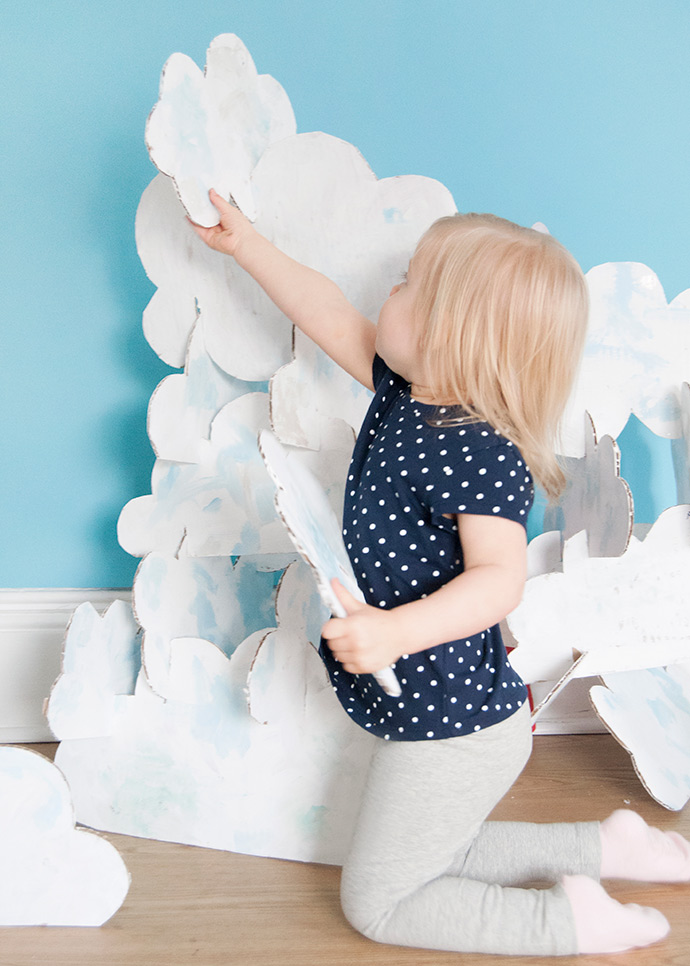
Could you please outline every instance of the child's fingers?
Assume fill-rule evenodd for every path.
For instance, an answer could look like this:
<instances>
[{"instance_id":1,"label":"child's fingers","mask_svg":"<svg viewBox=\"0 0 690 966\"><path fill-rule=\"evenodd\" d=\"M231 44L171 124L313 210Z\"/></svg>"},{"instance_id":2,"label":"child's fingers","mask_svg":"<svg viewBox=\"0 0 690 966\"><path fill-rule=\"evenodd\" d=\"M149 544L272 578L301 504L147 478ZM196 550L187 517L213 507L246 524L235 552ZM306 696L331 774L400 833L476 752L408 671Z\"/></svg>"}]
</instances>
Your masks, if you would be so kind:
<instances>
[{"instance_id":1,"label":"child's fingers","mask_svg":"<svg viewBox=\"0 0 690 966\"><path fill-rule=\"evenodd\" d=\"M368 606L361 601L355 598L335 577L331 582L331 586L337 598L345 609L348 615L353 614Z\"/></svg>"},{"instance_id":2,"label":"child's fingers","mask_svg":"<svg viewBox=\"0 0 690 966\"><path fill-rule=\"evenodd\" d=\"M212 203L222 216L237 209L212 188L209 191L209 197Z\"/></svg>"},{"instance_id":3,"label":"child's fingers","mask_svg":"<svg viewBox=\"0 0 690 966\"><path fill-rule=\"evenodd\" d=\"M321 632L321 636L328 641L333 642L343 638L347 632L347 630L343 625L345 620L341 618L332 618L323 625Z\"/></svg>"}]
</instances>

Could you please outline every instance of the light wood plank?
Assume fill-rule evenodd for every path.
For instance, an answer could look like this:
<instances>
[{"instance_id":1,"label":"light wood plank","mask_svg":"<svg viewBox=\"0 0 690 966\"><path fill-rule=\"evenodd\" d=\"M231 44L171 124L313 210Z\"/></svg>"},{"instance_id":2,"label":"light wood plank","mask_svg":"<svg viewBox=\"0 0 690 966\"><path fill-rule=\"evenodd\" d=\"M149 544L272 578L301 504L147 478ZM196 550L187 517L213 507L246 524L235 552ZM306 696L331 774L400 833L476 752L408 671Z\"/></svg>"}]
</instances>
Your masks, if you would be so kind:
<instances>
[{"instance_id":1,"label":"light wood plank","mask_svg":"<svg viewBox=\"0 0 690 966\"><path fill-rule=\"evenodd\" d=\"M355 961L380 966L537 966L547 960L530 957L473 956L384 946L366 940L351 929L340 911L338 896L339 868L273 860L113 835L107 836L121 852L132 876L132 888L122 908L110 922L98 929L56 929L34 928L0 930L0 966L26 966L38 963L53 966L92 966L99 961L114 966L145 964L164 966L350 966ZM528 768L494 813L493 818L535 821L566 821L603 818L618 806L639 810L648 822L690 836L689 812L671 813L650 799L634 773L627 753L608 735L573 736L538 736ZM609 884L609 892L620 900L652 905L662 910L672 923L672 937L657 946L616 956L563 957L551 962L590 966L687 966L690 962L690 885ZM52 757L52 746L32 746Z\"/></svg>"}]
</instances>

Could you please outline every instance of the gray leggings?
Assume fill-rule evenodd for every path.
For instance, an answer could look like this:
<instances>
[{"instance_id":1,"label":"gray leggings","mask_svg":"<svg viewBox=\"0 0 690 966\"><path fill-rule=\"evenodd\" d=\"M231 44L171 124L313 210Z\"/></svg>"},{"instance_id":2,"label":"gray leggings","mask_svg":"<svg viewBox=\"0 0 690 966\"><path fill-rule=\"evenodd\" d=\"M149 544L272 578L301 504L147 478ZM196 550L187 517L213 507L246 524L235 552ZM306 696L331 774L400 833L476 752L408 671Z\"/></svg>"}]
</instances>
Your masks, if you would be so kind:
<instances>
[{"instance_id":1,"label":"gray leggings","mask_svg":"<svg viewBox=\"0 0 690 966\"><path fill-rule=\"evenodd\" d=\"M373 758L349 855L343 869L341 895L344 914L356 929L377 942L462 952L525 955L569 955L577 952L571 907L562 887L518 888L532 882L557 883L562 875L580 873L599 879L601 852L598 823L548 824L485 821L486 817L513 784L529 758L532 740L528 705L507 720L472 735L435 741L404 742L380 741Z\"/></svg>"}]
</instances>

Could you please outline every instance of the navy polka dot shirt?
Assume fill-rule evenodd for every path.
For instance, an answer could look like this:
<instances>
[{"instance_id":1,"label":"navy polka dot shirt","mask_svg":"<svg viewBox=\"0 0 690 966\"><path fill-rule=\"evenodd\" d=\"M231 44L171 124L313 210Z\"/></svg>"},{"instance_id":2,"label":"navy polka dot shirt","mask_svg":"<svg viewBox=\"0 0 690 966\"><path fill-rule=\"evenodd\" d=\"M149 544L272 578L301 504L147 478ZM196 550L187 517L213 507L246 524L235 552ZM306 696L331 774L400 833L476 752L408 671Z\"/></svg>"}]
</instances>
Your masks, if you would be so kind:
<instances>
[{"instance_id":1,"label":"navy polka dot shirt","mask_svg":"<svg viewBox=\"0 0 690 966\"><path fill-rule=\"evenodd\" d=\"M376 393L358 438L353 456L345 496L343 537L359 584L368 604L388 609L429 595L464 570L456 521L443 514L467 513L505 517L525 525L533 496L532 479L518 449L484 422L442 427L443 411L412 399L409 384L376 357L373 370ZM393 665L403 690L400 697L388 697L371 675L352 675L345 671L322 641L322 654L339 700L356 724L386 740L432 740L468 734L510 717L527 699L525 686L508 661L498 625L473 636L451 641L412 655L404 655Z\"/></svg>"}]
</instances>

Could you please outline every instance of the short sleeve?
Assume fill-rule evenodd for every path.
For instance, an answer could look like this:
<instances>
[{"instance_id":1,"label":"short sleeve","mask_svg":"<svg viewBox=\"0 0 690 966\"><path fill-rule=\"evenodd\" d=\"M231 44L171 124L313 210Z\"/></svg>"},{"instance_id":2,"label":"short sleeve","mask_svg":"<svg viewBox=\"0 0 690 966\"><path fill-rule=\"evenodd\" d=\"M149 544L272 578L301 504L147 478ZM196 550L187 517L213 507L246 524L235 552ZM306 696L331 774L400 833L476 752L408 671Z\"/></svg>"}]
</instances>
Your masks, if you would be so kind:
<instances>
[{"instance_id":1,"label":"short sleeve","mask_svg":"<svg viewBox=\"0 0 690 966\"><path fill-rule=\"evenodd\" d=\"M442 461L437 470L436 478L441 481L440 492L434 494L432 509L434 514L451 514L464 513L508 518L526 526L527 518L533 499L533 485L531 475L518 449L509 440L494 436L492 445L473 445L467 434L459 440L469 440L458 448L454 446L453 459L444 459L441 455L446 447L441 447L438 454ZM482 430L488 437L492 436L491 431Z\"/></svg>"}]
</instances>

